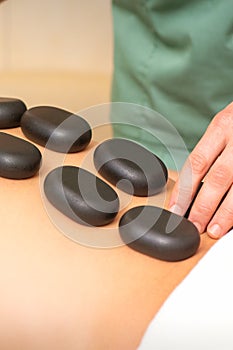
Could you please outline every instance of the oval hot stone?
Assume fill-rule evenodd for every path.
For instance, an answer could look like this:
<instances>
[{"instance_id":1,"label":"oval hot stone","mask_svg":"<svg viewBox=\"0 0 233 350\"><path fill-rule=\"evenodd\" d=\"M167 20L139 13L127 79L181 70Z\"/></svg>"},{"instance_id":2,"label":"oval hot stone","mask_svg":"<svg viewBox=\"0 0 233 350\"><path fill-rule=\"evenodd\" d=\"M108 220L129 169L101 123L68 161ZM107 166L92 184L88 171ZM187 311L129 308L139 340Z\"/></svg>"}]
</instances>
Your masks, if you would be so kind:
<instances>
[{"instance_id":1,"label":"oval hot stone","mask_svg":"<svg viewBox=\"0 0 233 350\"><path fill-rule=\"evenodd\" d=\"M125 139L115 138L104 141L96 149L94 155L94 163L98 172L111 183L118 186L123 191L139 196L148 196L153 195L161 191L166 184L168 175L166 166L158 157L140 145L132 141Z\"/></svg>"},{"instance_id":2,"label":"oval hot stone","mask_svg":"<svg viewBox=\"0 0 233 350\"><path fill-rule=\"evenodd\" d=\"M38 106L27 110L23 115L21 121L21 127L23 132L27 138L41 145L58 152L69 153L78 152L84 149L90 142L92 135L91 127L86 120L79 116L65 110L59 108L48 106Z\"/></svg>"},{"instance_id":3,"label":"oval hot stone","mask_svg":"<svg viewBox=\"0 0 233 350\"><path fill-rule=\"evenodd\" d=\"M152 206L139 206L131 209L124 214L120 220L119 229L122 240L133 249L149 256L163 260L170 261L177 261L185 259L196 253L200 243L200 236L194 224L182 217L172 213L164 209Z\"/></svg>"},{"instance_id":4,"label":"oval hot stone","mask_svg":"<svg viewBox=\"0 0 233 350\"><path fill-rule=\"evenodd\" d=\"M20 99L12 98L0 97L0 128L2 129L18 127L20 124L21 118L24 113L26 110L26 106L23 101L19 100Z\"/></svg>"},{"instance_id":5,"label":"oval hot stone","mask_svg":"<svg viewBox=\"0 0 233 350\"><path fill-rule=\"evenodd\" d=\"M102 226L112 222L119 210L119 199L116 193L109 185L88 171L74 166L63 166L53 170L46 176L44 184L44 191L47 198L57 209L70 218L79 223L95 226Z\"/></svg>"},{"instance_id":6,"label":"oval hot stone","mask_svg":"<svg viewBox=\"0 0 233 350\"><path fill-rule=\"evenodd\" d=\"M0 133L0 176L13 179L22 179L31 177L35 175L38 171L40 167L41 159L41 154L39 150L34 145L29 142L14 136L1 132Z\"/></svg>"}]
</instances>

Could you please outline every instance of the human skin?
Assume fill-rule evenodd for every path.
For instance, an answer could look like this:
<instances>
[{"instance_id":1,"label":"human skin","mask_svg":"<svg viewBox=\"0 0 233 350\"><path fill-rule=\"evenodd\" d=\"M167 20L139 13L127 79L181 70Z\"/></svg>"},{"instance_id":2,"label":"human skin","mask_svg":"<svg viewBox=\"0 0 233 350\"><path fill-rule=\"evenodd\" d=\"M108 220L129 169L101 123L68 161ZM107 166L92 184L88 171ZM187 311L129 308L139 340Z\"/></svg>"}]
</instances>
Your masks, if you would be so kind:
<instances>
[{"instance_id":1,"label":"human skin","mask_svg":"<svg viewBox=\"0 0 233 350\"><path fill-rule=\"evenodd\" d=\"M206 235L202 235L200 247L195 255L188 259L178 262L161 261L136 252L118 241L118 221L125 211L134 206L148 204L166 207L173 183L170 179L164 191L148 198L127 195L115 188L121 201L121 209L115 220L105 227L96 228L83 226L73 222L44 201L41 189L44 175L53 168L62 164L80 166L96 173L92 160L97 141L92 140L89 146L81 152L64 155L48 150L38 145L43 157L42 166L38 175L25 180L13 180L0 177L0 199L2 204L0 208L1 225L0 250L0 350L23 350L63 350L136 349L149 323L169 295L215 242ZM113 243L101 248L100 243L96 244L96 239L114 237ZM26 139L19 127L4 131L18 137ZM71 232L76 236L76 242L67 238ZM169 178L176 176L169 172Z\"/></svg>"},{"instance_id":2,"label":"human skin","mask_svg":"<svg viewBox=\"0 0 233 350\"><path fill-rule=\"evenodd\" d=\"M178 214L183 215L188 207L197 190L199 184L204 178L204 183L192 207L189 218L196 226L200 233L207 231L210 237L217 239L221 237L229 231L233 225L233 171L232 167L233 157L233 101L215 116L201 139L196 146L185 163L183 168L172 192L169 206L170 210ZM226 195L220 206L219 204L224 195Z\"/></svg>"}]
</instances>

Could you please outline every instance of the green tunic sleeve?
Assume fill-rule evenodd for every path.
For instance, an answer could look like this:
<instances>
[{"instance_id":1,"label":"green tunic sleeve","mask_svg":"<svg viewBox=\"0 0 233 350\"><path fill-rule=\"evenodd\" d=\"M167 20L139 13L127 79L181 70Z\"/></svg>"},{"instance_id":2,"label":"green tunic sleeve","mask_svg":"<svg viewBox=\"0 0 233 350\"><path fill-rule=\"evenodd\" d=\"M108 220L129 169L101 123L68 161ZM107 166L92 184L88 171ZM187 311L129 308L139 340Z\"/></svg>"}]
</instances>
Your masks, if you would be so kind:
<instances>
[{"instance_id":1,"label":"green tunic sleeve","mask_svg":"<svg viewBox=\"0 0 233 350\"><path fill-rule=\"evenodd\" d=\"M112 90L112 102L129 102L148 107L164 116L175 128L184 141L189 152L192 150L204 132L207 126L215 114L233 100L233 0L113 0L114 33L114 72ZM187 155L175 138L169 137L170 133L167 129L167 143L174 151L176 155L175 164L167 149L167 145L163 145L154 137L159 127L157 120L153 118L153 113L121 114L113 113L112 118L115 136L130 138L144 145L163 159L169 168L181 167ZM134 122L138 127L133 127Z\"/></svg>"}]
</instances>

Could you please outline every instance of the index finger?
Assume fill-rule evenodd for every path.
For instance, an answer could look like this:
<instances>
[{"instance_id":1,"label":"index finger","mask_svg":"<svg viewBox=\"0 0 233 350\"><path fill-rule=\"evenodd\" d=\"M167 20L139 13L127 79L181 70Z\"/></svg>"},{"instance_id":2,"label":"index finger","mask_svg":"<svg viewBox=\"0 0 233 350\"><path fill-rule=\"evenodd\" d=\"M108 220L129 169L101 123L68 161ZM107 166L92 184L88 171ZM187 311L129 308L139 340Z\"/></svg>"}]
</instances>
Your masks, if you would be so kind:
<instances>
[{"instance_id":1,"label":"index finger","mask_svg":"<svg viewBox=\"0 0 233 350\"><path fill-rule=\"evenodd\" d=\"M184 215L192 200L199 185L211 166L222 151L226 145L226 131L224 132L222 125L218 121L224 112L223 110L218 116L216 116L207 129L205 133L192 152L186 161L172 192L169 207L170 211L180 215Z\"/></svg>"}]
</instances>

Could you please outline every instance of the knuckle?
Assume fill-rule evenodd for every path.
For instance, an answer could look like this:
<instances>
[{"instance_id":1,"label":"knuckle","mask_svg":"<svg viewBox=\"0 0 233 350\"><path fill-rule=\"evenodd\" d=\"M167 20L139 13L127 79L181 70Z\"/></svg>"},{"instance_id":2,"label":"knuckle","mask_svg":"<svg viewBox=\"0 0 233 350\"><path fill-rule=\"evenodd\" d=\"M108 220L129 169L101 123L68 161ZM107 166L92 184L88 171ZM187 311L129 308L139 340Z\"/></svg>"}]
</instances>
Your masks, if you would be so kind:
<instances>
[{"instance_id":1,"label":"knuckle","mask_svg":"<svg viewBox=\"0 0 233 350\"><path fill-rule=\"evenodd\" d=\"M178 197L179 202L186 202L184 203L191 201L192 195L192 190L189 186L189 188L185 187L181 187L183 188L180 188L179 192L177 197Z\"/></svg>"},{"instance_id":2,"label":"knuckle","mask_svg":"<svg viewBox=\"0 0 233 350\"><path fill-rule=\"evenodd\" d=\"M230 125L232 128L233 124L233 112L230 108L228 109L226 108L220 112L214 117L213 122L215 126L220 128L221 129L225 129L227 126L227 129Z\"/></svg>"},{"instance_id":3,"label":"knuckle","mask_svg":"<svg viewBox=\"0 0 233 350\"><path fill-rule=\"evenodd\" d=\"M196 211L199 216L206 217L210 217L213 213L213 209L210 203L202 202L201 202L196 205Z\"/></svg>"},{"instance_id":4,"label":"knuckle","mask_svg":"<svg viewBox=\"0 0 233 350\"><path fill-rule=\"evenodd\" d=\"M190 155L190 160L193 173L200 174L205 173L208 167L208 162L205 156L201 153L196 151Z\"/></svg>"},{"instance_id":5,"label":"knuckle","mask_svg":"<svg viewBox=\"0 0 233 350\"><path fill-rule=\"evenodd\" d=\"M233 207L228 207L224 206L220 208L217 213L218 219L225 222L227 220L231 219L232 224L233 222Z\"/></svg>"},{"instance_id":6,"label":"knuckle","mask_svg":"<svg viewBox=\"0 0 233 350\"><path fill-rule=\"evenodd\" d=\"M211 185L219 187L228 187L228 184L230 180L232 177L232 172L230 168L224 165L220 165L222 166L218 166L215 170L214 168L207 176L207 180Z\"/></svg>"}]
</instances>

